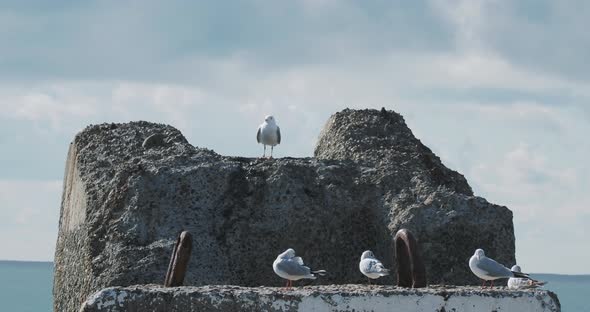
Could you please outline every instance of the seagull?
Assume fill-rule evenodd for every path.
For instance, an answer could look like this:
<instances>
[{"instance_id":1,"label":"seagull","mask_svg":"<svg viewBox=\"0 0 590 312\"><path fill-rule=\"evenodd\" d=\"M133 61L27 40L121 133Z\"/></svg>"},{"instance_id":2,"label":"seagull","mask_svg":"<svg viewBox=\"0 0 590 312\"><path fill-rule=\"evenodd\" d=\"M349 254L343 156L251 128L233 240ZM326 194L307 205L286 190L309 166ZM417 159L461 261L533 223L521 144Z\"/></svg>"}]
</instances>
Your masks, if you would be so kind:
<instances>
[{"instance_id":1,"label":"seagull","mask_svg":"<svg viewBox=\"0 0 590 312\"><path fill-rule=\"evenodd\" d=\"M382 263L377 259L375 257L372 251L367 250L362 253L360 262L359 263L359 269L361 273L368 277L369 283L370 285L372 279L376 279L380 277L389 275L389 270L384 267Z\"/></svg>"},{"instance_id":2,"label":"seagull","mask_svg":"<svg viewBox=\"0 0 590 312\"><path fill-rule=\"evenodd\" d=\"M512 271L504 266L498 263L494 260L485 256L484 250L480 249L477 249L474 254L469 261L469 266L472 272L478 277L484 280L482 287L484 287L487 280L491 281L490 287L493 287L493 281L497 279L506 278L517 277L522 278L529 279L528 274Z\"/></svg>"},{"instance_id":3,"label":"seagull","mask_svg":"<svg viewBox=\"0 0 590 312\"><path fill-rule=\"evenodd\" d=\"M272 158L273 149L275 145L280 144L281 140L281 136L280 129L276 123L274 118L271 114L265 117L265 121L259 126L257 133L257 142L264 144L264 148L263 159L265 156L266 150L266 146L269 145L271 146L271 153L270 158Z\"/></svg>"},{"instance_id":4,"label":"seagull","mask_svg":"<svg viewBox=\"0 0 590 312\"><path fill-rule=\"evenodd\" d=\"M514 277L510 277L508 281L507 285L509 289L513 289L534 288L539 287L545 285L547 282L540 281L532 279ZM514 265L511 269L511 271L516 272L521 272L521 270L520 266L516 265Z\"/></svg>"},{"instance_id":5,"label":"seagull","mask_svg":"<svg viewBox=\"0 0 590 312\"><path fill-rule=\"evenodd\" d=\"M315 279L317 278L316 274L320 276L324 276L327 272L324 270L320 270L312 271L309 267L305 266L301 257L296 257L295 252L291 247L278 256L273 263L273 269L276 274L282 278L288 280L286 287L291 287L294 280L307 279Z\"/></svg>"}]
</instances>

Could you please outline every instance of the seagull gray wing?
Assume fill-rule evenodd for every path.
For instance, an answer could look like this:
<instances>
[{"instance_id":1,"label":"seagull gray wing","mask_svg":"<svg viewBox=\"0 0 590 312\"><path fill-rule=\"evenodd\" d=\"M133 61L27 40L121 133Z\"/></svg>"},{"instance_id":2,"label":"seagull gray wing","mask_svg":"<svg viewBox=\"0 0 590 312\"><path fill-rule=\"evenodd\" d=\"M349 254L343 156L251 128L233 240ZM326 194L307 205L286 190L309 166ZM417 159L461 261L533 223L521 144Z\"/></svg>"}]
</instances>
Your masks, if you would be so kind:
<instances>
[{"instance_id":1,"label":"seagull gray wing","mask_svg":"<svg viewBox=\"0 0 590 312\"><path fill-rule=\"evenodd\" d=\"M384 273L388 272L388 270L384 268L384 267L381 262L375 259L363 259L360 264L360 268L362 272L367 273Z\"/></svg>"},{"instance_id":2,"label":"seagull gray wing","mask_svg":"<svg viewBox=\"0 0 590 312\"><path fill-rule=\"evenodd\" d=\"M374 266L376 261L371 259L363 259L360 263L360 268L361 272L368 273L369 273L373 272Z\"/></svg>"},{"instance_id":3,"label":"seagull gray wing","mask_svg":"<svg viewBox=\"0 0 590 312\"><path fill-rule=\"evenodd\" d=\"M515 276L509 269L490 258L484 257L476 262L476 266L481 270L485 272L492 277L510 277Z\"/></svg>"},{"instance_id":4,"label":"seagull gray wing","mask_svg":"<svg viewBox=\"0 0 590 312\"><path fill-rule=\"evenodd\" d=\"M310 268L299 264L298 261L291 259L287 259L283 261L280 261L277 265L277 269L287 274L294 276L305 276L310 274L311 272Z\"/></svg>"},{"instance_id":5,"label":"seagull gray wing","mask_svg":"<svg viewBox=\"0 0 590 312\"><path fill-rule=\"evenodd\" d=\"M259 127L257 133L256 137L257 139L257 143L260 143L261 141L261 127Z\"/></svg>"},{"instance_id":6,"label":"seagull gray wing","mask_svg":"<svg viewBox=\"0 0 590 312\"><path fill-rule=\"evenodd\" d=\"M280 129L277 125L277 144L280 144L281 142L281 134Z\"/></svg>"}]
</instances>

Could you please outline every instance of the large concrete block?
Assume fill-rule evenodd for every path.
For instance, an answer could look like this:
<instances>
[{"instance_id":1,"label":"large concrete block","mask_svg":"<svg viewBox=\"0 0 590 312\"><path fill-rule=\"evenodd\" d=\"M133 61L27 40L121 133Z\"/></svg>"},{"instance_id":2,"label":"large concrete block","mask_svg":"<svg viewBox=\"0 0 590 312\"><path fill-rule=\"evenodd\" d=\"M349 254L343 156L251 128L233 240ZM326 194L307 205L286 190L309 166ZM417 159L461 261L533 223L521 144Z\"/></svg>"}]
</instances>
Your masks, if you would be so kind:
<instances>
[{"instance_id":1,"label":"large concrete block","mask_svg":"<svg viewBox=\"0 0 590 312\"><path fill-rule=\"evenodd\" d=\"M364 280L357 267L361 252L370 248L388 266L393 268L393 237L399 228L408 228L419 238L430 284L473 284L478 282L469 271L467 261L476 248L483 248L489 256L509 266L515 264L512 211L475 196L463 176L445 167L432 152L413 136L400 115L393 112L370 110L360 111L346 110L332 116L320 136L315 158L284 158L267 160L221 156L212 151L190 145L179 131L169 126L144 122L90 126L76 136L68 152L58 239L55 258L54 307L56 311L76 311L88 295L106 287L163 282L176 235L182 230L189 230L195 238L185 284L194 286L228 284L244 286L277 286L283 283L272 271L272 263L277 254L291 246L311 266L328 270L331 274L314 282L320 284L358 283ZM393 284L394 276L379 280L383 284Z\"/></svg>"}]
</instances>

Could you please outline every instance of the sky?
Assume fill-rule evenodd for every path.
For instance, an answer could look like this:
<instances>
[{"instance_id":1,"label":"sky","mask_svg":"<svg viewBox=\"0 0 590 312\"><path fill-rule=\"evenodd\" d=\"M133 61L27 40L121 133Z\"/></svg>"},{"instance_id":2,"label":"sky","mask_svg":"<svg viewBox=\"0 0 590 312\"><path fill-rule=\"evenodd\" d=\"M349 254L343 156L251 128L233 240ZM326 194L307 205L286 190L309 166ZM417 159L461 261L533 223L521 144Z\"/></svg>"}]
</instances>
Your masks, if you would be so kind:
<instances>
[{"instance_id":1,"label":"sky","mask_svg":"<svg viewBox=\"0 0 590 312\"><path fill-rule=\"evenodd\" d=\"M415 135L434 151L447 166L464 174L476 194L513 210L517 261L525 272L590 274L590 207L590 139L590 37L587 32L590 1L525 0L521 1L436 0L428 1L349 1L343 0L237 1L24 1L0 0L0 259L52 261L57 235L63 176L68 145L78 131L90 124L144 120L170 124L180 129L193 145L210 148L223 155L257 157L263 152L255 140L256 129L266 115L273 114L282 131L282 144L275 149L275 157L311 157L319 133L329 115L346 108L387 108L402 114Z\"/></svg>"}]
</instances>

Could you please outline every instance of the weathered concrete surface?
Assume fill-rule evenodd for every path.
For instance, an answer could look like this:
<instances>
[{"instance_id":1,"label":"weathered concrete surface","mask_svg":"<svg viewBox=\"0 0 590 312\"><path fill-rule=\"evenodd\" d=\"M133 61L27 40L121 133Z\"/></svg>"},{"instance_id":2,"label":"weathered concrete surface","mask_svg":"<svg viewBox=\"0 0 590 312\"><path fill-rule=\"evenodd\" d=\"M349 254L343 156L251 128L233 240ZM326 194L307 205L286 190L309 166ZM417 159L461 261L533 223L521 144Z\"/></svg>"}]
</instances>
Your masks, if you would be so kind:
<instances>
[{"instance_id":1,"label":"weathered concrete surface","mask_svg":"<svg viewBox=\"0 0 590 312\"><path fill-rule=\"evenodd\" d=\"M478 287L438 287L422 289L407 289L389 286L334 285L324 286L311 286L291 289L258 287L252 288L233 286L215 286L164 288L154 285L139 286L107 288L93 295L83 305L79 312L152 311L170 312L175 311L221 311L225 312L254 311L290 312L301 311L331 312L338 311L388 311L417 311L421 312L466 311L484 312L488 311L555 312L560 311L560 304L555 294L545 290L512 291L498 288L482 290Z\"/></svg>"},{"instance_id":2,"label":"weathered concrete surface","mask_svg":"<svg viewBox=\"0 0 590 312\"><path fill-rule=\"evenodd\" d=\"M88 295L106 287L163 282L175 239L182 229L190 231L194 238L193 252L184 285L231 284L245 286L280 286L283 282L272 272L272 263L277 254L292 246L311 267L327 269L331 274L314 282L320 284L363 283L364 279L358 270L358 261L362 250L371 249L388 267L393 267L393 238L397 230L404 227L414 232L420 241L430 283L474 284L479 281L469 272L468 259L476 248L483 248L488 255L509 266L514 264L514 241L511 211L474 196L463 176L445 167L432 152L413 136L400 115L390 112L345 110L331 117L320 137L316 150L317 158L263 160L220 156L212 151L191 146L179 131L169 126L144 122L90 126L76 136L70 147L66 168L59 232L55 256L54 307L55 311L76 311ZM393 275L378 281L384 284L394 284Z\"/></svg>"}]
</instances>

